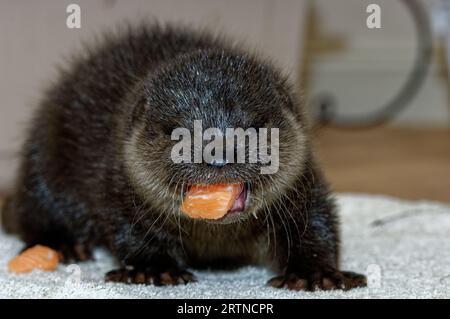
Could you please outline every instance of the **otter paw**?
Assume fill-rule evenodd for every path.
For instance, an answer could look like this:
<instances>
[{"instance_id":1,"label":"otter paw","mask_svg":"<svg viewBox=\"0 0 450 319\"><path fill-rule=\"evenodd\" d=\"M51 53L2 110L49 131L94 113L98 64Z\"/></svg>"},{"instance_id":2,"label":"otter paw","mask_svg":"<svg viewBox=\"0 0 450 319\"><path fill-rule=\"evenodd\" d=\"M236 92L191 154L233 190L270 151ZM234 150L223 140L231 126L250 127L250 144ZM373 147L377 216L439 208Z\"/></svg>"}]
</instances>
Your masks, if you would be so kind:
<instances>
[{"instance_id":1,"label":"otter paw","mask_svg":"<svg viewBox=\"0 0 450 319\"><path fill-rule=\"evenodd\" d=\"M291 273L275 277L269 280L267 284L275 288L286 288L291 290L300 291L332 290L336 289L347 290L354 288L367 286L367 278L363 275L352 272L340 271L333 272L329 272L325 273L321 272L314 272L307 276L294 273Z\"/></svg>"},{"instance_id":2,"label":"otter paw","mask_svg":"<svg viewBox=\"0 0 450 319\"><path fill-rule=\"evenodd\" d=\"M88 246L80 244L76 244L74 245L59 245L56 249L58 252L60 260L63 263L68 264L76 262L81 262L93 259L92 252L92 248Z\"/></svg>"},{"instance_id":3,"label":"otter paw","mask_svg":"<svg viewBox=\"0 0 450 319\"><path fill-rule=\"evenodd\" d=\"M136 269L132 267L127 267L109 271L105 276L105 282L114 282L130 284L145 284L158 286L186 284L188 283L197 281L193 274L184 270L173 270L161 272L152 271L151 269Z\"/></svg>"}]
</instances>

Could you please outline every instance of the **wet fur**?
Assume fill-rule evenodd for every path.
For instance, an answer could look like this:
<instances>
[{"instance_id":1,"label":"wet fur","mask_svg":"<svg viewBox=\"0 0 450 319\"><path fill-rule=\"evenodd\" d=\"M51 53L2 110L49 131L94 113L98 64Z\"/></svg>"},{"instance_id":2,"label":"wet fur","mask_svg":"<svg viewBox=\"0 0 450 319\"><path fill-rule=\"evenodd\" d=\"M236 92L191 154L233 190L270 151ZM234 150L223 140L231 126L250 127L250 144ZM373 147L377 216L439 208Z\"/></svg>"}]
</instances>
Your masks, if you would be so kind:
<instances>
[{"instance_id":1,"label":"wet fur","mask_svg":"<svg viewBox=\"0 0 450 319\"><path fill-rule=\"evenodd\" d=\"M190 30L152 25L129 29L117 35L106 36L103 43L74 60L46 93L32 121L24 148L15 193L8 203L3 218L8 230L18 233L27 245L42 244L59 249L63 247L82 247L88 255L93 246L104 245L111 251L123 267L133 266L135 273L126 270L113 273L109 278L114 281L166 283L159 275L166 272L187 282L193 279L183 272L186 267L205 268L232 268L248 264L266 264L284 276L272 285L296 289L301 278L311 281L307 288L312 289L313 277L320 273L324 276L338 272L339 243L338 224L333 201L312 153L307 120L300 104L285 79L276 68L261 59L246 53L222 39ZM224 170L194 165L174 166L168 157L171 145L170 134L172 128L191 125L193 119L202 119L205 127L281 127L280 171L272 176L259 176L259 164L232 165ZM189 183L248 181L252 186L251 203L244 219L235 224L214 224L185 218L179 210L183 192ZM294 274L296 285L289 284Z\"/></svg>"}]
</instances>

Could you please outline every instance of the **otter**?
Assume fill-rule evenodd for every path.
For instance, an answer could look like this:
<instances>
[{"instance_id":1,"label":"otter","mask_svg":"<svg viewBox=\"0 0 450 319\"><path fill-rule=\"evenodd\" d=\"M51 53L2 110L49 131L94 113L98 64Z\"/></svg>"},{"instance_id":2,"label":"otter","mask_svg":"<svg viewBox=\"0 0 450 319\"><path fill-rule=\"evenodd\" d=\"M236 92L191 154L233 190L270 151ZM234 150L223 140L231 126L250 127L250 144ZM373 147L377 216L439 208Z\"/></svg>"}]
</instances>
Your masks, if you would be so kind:
<instances>
[{"instance_id":1,"label":"otter","mask_svg":"<svg viewBox=\"0 0 450 319\"><path fill-rule=\"evenodd\" d=\"M335 204L313 152L310 125L305 109L288 80L279 69L258 55L246 51L238 44L207 32L167 25L146 24L106 35L101 43L88 48L59 73L52 86L48 88L32 119L24 145L15 188L2 214L3 224L8 231L18 234L28 247L38 244L48 246L58 251L65 262L89 260L94 247L105 246L118 261L120 267L105 274L106 281L141 284L174 285L196 281L191 269L217 268L232 269L245 265L264 265L274 270L277 276L267 282L270 286L295 290L348 289L367 285L365 276L339 269L339 225ZM261 163L175 163L169 158L175 141L171 139L171 133L178 126L192 130L195 120L201 120L204 127L233 128L279 128L279 170L273 174L260 174ZM186 191L191 185L241 183L243 190L235 209L219 220L191 219L179 210Z\"/></svg>"}]
</instances>

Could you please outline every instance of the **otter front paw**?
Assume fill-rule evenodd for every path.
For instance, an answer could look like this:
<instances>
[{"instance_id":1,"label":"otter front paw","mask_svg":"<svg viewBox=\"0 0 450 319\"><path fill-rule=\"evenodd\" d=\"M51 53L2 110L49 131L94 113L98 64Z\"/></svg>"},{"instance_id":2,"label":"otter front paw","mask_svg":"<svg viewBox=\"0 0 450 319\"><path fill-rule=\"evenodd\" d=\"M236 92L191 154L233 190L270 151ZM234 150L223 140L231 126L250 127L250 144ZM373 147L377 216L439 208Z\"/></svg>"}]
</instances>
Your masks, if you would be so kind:
<instances>
[{"instance_id":1,"label":"otter front paw","mask_svg":"<svg viewBox=\"0 0 450 319\"><path fill-rule=\"evenodd\" d=\"M93 259L92 248L91 246L79 244L72 245L62 245L58 246L58 251L60 259L63 263L68 264L75 262L80 262L87 261Z\"/></svg>"},{"instance_id":2,"label":"otter front paw","mask_svg":"<svg viewBox=\"0 0 450 319\"><path fill-rule=\"evenodd\" d=\"M268 281L268 285L277 288L286 288L291 290L302 291L331 290L335 289L348 290L354 288L367 286L367 278L363 275L352 272L340 271L336 271L334 272L314 272L307 274L303 274L291 273L275 277Z\"/></svg>"},{"instance_id":3,"label":"otter front paw","mask_svg":"<svg viewBox=\"0 0 450 319\"><path fill-rule=\"evenodd\" d=\"M197 281L193 274L185 270L176 269L165 271L156 271L149 268L142 269L130 267L126 267L110 271L105 275L105 282L116 282L130 284L145 284L158 286L186 284L188 283Z\"/></svg>"}]
</instances>

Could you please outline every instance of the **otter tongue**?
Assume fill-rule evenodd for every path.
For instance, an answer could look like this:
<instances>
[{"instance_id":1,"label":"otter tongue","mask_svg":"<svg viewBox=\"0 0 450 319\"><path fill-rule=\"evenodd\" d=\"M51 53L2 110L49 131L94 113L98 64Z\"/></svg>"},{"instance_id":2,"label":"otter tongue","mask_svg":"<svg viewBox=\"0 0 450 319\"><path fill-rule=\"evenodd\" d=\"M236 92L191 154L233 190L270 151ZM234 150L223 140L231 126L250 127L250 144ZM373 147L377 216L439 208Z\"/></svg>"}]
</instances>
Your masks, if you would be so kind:
<instances>
[{"instance_id":1,"label":"otter tongue","mask_svg":"<svg viewBox=\"0 0 450 319\"><path fill-rule=\"evenodd\" d=\"M229 210L228 212L231 213L239 212L244 210L245 208L245 203L247 195L247 193L245 187L242 187L242 189L239 195L236 197L232 206Z\"/></svg>"}]
</instances>

